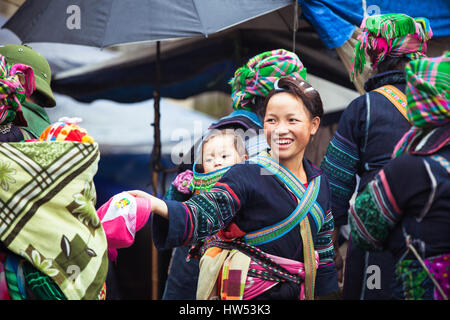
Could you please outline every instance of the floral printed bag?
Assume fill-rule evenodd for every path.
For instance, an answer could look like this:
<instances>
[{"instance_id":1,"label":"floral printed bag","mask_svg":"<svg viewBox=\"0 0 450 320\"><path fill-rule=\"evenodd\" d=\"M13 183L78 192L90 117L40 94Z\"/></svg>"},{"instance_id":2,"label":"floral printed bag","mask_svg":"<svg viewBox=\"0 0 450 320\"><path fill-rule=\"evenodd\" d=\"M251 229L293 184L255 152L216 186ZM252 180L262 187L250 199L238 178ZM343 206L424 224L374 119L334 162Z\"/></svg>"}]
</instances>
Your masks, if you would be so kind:
<instances>
[{"instance_id":1,"label":"floral printed bag","mask_svg":"<svg viewBox=\"0 0 450 320\"><path fill-rule=\"evenodd\" d=\"M0 143L0 240L6 248L28 260L33 266L54 280L68 299L98 299L103 290L108 268L107 245L105 234L95 210L96 193L93 178L96 172L99 159L98 144L66 141L47 142Z\"/></svg>"}]
</instances>

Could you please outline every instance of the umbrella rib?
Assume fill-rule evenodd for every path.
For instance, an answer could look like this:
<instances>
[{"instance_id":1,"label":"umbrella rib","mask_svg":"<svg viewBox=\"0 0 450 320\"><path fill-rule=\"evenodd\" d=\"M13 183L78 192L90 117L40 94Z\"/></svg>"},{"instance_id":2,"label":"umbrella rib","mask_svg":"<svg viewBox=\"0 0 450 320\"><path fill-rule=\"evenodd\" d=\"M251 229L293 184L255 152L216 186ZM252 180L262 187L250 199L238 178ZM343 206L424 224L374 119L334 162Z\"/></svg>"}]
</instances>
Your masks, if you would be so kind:
<instances>
[{"instance_id":1,"label":"umbrella rib","mask_svg":"<svg viewBox=\"0 0 450 320\"><path fill-rule=\"evenodd\" d=\"M288 30L291 31L291 28L289 24L283 16L279 11L281 9L285 7L279 7L281 8L272 9L268 11L263 12L255 16L241 20L231 25L228 25L220 29L215 31L215 32L219 32L233 27L246 22L249 21L259 18L262 16L267 15L271 13L276 11L276 12L287 27ZM286 7L289 6L291 5L287 5Z\"/></svg>"},{"instance_id":2,"label":"umbrella rib","mask_svg":"<svg viewBox=\"0 0 450 320\"><path fill-rule=\"evenodd\" d=\"M206 36L204 37L208 37L208 34L204 26L204 24L202 20L198 10L197 7L197 2L196 0L192 0L193 5L195 9L199 22L200 20L201 27L203 31L203 34Z\"/></svg>"},{"instance_id":3,"label":"umbrella rib","mask_svg":"<svg viewBox=\"0 0 450 320\"><path fill-rule=\"evenodd\" d=\"M34 30L36 33L36 28L33 28L30 34L24 36L19 37L21 38L21 42L22 44L26 44L31 42L33 41L29 41L26 39L30 39L31 35L31 34ZM36 15L30 22L32 25L35 24L36 19L45 12L48 8L50 4L50 0L49 2L48 0L46 8L41 10L39 13L39 15ZM22 9L20 8L20 6L18 10ZM23 37L23 40L22 38Z\"/></svg>"},{"instance_id":4,"label":"umbrella rib","mask_svg":"<svg viewBox=\"0 0 450 320\"><path fill-rule=\"evenodd\" d=\"M110 0L110 4L109 11L107 15L108 18L106 22L106 27L105 25L104 31L103 38L101 42L101 48L104 49L105 45L105 41L106 35L108 28L109 22L110 24L110 19L111 15L112 7L114 4L114 0Z\"/></svg>"}]
</instances>

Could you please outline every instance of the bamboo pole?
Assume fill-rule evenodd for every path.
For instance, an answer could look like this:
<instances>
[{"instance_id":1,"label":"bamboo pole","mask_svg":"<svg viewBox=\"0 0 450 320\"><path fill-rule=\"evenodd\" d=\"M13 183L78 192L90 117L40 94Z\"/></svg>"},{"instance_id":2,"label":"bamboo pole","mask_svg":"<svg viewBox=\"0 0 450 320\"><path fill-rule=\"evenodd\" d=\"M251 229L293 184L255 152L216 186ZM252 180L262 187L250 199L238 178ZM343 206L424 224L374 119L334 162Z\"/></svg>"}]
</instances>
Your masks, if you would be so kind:
<instances>
[{"instance_id":1,"label":"bamboo pole","mask_svg":"<svg viewBox=\"0 0 450 320\"><path fill-rule=\"evenodd\" d=\"M160 84L161 80L160 41L157 41L156 51L157 49L156 60L156 70L157 82L155 90L153 94L154 98L154 142L151 158L152 186L153 195L157 197L158 185L158 176L161 171L161 147L160 124ZM152 300L158 300L158 251L151 240L151 247L152 267L151 274Z\"/></svg>"}]
</instances>

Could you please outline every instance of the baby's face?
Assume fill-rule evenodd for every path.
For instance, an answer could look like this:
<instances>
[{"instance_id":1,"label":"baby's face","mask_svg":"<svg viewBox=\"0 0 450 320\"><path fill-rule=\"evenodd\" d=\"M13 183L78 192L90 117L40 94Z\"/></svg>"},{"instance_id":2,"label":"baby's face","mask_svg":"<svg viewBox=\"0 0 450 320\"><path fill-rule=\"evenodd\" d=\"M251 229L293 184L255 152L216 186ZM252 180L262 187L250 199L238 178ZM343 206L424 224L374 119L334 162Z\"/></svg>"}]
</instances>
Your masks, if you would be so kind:
<instances>
[{"instance_id":1,"label":"baby's face","mask_svg":"<svg viewBox=\"0 0 450 320\"><path fill-rule=\"evenodd\" d=\"M233 135L221 135L214 136L203 145L203 152L202 157L204 172L207 173L229 166L233 165L244 160L244 156L241 157L237 151L234 143L234 139L235 139Z\"/></svg>"}]
</instances>

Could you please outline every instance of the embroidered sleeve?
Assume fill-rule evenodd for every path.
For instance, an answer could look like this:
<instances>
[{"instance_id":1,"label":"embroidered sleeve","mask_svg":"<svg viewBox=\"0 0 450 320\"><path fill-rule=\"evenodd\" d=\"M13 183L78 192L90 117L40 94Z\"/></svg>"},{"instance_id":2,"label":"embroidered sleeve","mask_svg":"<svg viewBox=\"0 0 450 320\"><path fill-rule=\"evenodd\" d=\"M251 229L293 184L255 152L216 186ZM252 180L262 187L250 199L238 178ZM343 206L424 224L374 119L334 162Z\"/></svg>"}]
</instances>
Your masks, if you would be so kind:
<instances>
[{"instance_id":1,"label":"embroidered sleeve","mask_svg":"<svg viewBox=\"0 0 450 320\"><path fill-rule=\"evenodd\" d=\"M334 226L333 216L331 210L328 210L326 214L324 223L317 236L317 238L314 244L315 248L318 252L319 256L319 267L324 266L330 264L334 262L334 248L332 239L332 235Z\"/></svg>"},{"instance_id":2,"label":"embroidered sleeve","mask_svg":"<svg viewBox=\"0 0 450 320\"><path fill-rule=\"evenodd\" d=\"M386 177L385 171L382 169L357 197L354 204L351 206L349 220L351 231L351 240L359 247L366 250L379 251L383 249L383 244L387 239L390 232L401 218L402 211L399 207Z\"/></svg>"},{"instance_id":3,"label":"embroidered sleeve","mask_svg":"<svg viewBox=\"0 0 450 320\"><path fill-rule=\"evenodd\" d=\"M210 191L193 197L184 203L189 216L188 218L191 226L191 231L185 241L187 243L194 242L216 233L230 223L240 206L240 201L233 190L227 184L218 182Z\"/></svg>"},{"instance_id":4,"label":"embroidered sleeve","mask_svg":"<svg viewBox=\"0 0 450 320\"><path fill-rule=\"evenodd\" d=\"M358 121L357 106L354 102L342 114L338 129L327 148L326 154L321 164L321 168L323 169L329 180L332 197L332 209L336 225L339 226L347 224L349 202L354 192L356 185L356 173L360 162L358 144L358 135L356 131L359 127Z\"/></svg>"},{"instance_id":5,"label":"embroidered sleeve","mask_svg":"<svg viewBox=\"0 0 450 320\"><path fill-rule=\"evenodd\" d=\"M215 233L230 223L235 214L239 209L241 202L232 189L226 184L218 182L210 191L194 196L185 202L181 202L170 200L165 200L169 213L169 218L168 220L157 215L152 215L152 233L155 246L159 249L168 249L177 246L188 245Z\"/></svg>"},{"instance_id":6,"label":"embroidered sleeve","mask_svg":"<svg viewBox=\"0 0 450 320\"><path fill-rule=\"evenodd\" d=\"M318 296L326 295L338 291L337 271L334 262L335 253L334 252L334 247L332 239L332 234L334 227L333 216L331 210L329 209L326 214L324 223L318 234L317 238L314 245L319 255L319 263L316 278L316 287L315 294Z\"/></svg>"},{"instance_id":7,"label":"embroidered sleeve","mask_svg":"<svg viewBox=\"0 0 450 320\"><path fill-rule=\"evenodd\" d=\"M241 207L245 203L247 196L247 191L245 185L245 177L247 170L239 165L236 165L231 168L222 176L221 180L214 185L211 190L194 196L184 202L180 202L169 200L165 200L169 214L169 219L162 218L157 215L152 215L152 233L155 246L159 249L166 249L182 245L188 245L216 233L220 230L228 225Z\"/></svg>"}]
</instances>

